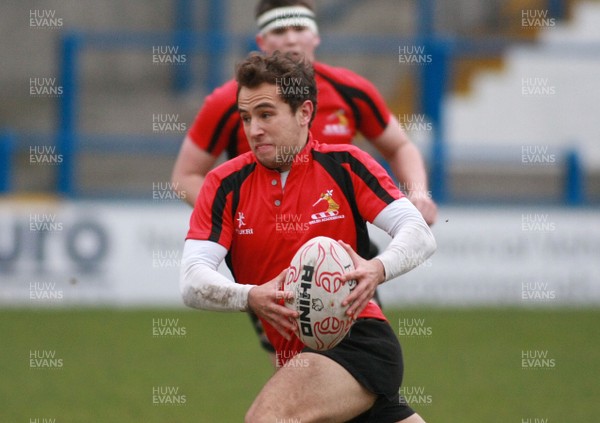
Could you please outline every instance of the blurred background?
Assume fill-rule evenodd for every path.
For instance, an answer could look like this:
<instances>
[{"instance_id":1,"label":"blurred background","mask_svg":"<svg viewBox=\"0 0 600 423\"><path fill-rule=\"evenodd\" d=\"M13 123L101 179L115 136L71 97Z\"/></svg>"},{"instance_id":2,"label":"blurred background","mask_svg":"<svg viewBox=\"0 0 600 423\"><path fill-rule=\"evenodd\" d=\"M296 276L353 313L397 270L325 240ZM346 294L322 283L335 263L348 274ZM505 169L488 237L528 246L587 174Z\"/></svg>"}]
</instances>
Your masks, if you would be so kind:
<instances>
[{"instance_id":1,"label":"blurred background","mask_svg":"<svg viewBox=\"0 0 600 423\"><path fill-rule=\"evenodd\" d=\"M170 176L178 149L207 93L233 76L234 63L256 48L253 0L156 0L150 1L28 0L0 5L0 315L2 394L8 405L0 410L0 421L238 421L271 371L244 317L183 310L177 286L181 252L191 210L175 192ZM600 103L600 2L587 0L317 0L317 17L322 39L316 59L329 64L346 67L372 80L427 162L431 195L439 206L439 220L433 227L439 251L416 270L382 287L383 303L406 351L408 396L428 421L596 422L598 393L600 274L600 128L597 108ZM154 403L155 388L162 397L180 400L179 406ZM387 236L372 228L373 239L383 248ZM34 364L40 359L52 359L48 370ZM207 334L232 341L218 346ZM376 155L365 141L356 142Z\"/></svg>"}]
</instances>

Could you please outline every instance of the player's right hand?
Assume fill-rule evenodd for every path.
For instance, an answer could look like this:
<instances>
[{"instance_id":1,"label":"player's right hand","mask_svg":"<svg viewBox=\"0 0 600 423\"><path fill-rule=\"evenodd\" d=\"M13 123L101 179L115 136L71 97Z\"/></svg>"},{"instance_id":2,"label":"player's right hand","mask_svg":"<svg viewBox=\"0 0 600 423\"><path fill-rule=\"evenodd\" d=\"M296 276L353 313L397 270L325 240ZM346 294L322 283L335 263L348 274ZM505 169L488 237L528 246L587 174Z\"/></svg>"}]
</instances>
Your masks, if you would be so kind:
<instances>
[{"instance_id":1,"label":"player's right hand","mask_svg":"<svg viewBox=\"0 0 600 423\"><path fill-rule=\"evenodd\" d=\"M293 292L286 292L281 289L284 283L288 269L286 269L272 280L262 285L254 287L249 291L248 298L248 304L251 310L258 316L262 318L272 326L287 340L291 340L291 333L297 333L297 327L294 320L298 318L298 312L287 308L283 305L283 301L294 298Z\"/></svg>"},{"instance_id":2,"label":"player's right hand","mask_svg":"<svg viewBox=\"0 0 600 423\"><path fill-rule=\"evenodd\" d=\"M428 194L422 193L409 193L407 197L419 211L422 215L426 223L431 226L436 222L438 213L436 204L433 200Z\"/></svg>"}]
</instances>

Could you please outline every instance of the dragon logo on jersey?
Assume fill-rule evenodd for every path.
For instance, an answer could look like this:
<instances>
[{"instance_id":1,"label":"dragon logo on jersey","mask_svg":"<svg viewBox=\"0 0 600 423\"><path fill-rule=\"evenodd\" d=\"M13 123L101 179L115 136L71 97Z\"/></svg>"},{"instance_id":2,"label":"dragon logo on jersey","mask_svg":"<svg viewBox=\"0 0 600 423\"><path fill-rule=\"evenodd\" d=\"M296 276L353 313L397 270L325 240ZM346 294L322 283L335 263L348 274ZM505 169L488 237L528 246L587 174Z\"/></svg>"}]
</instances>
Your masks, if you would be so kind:
<instances>
[{"instance_id":1,"label":"dragon logo on jersey","mask_svg":"<svg viewBox=\"0 0 600 423\"><path fill-rule=\"evenodd\" d=\"M345 111L343 109L339 109L339 110L335 112L330 114L327 118L327 122L324 127L323 132L324 135L333 136L342 136L351 135L351 131L348 119L345 115Z\"/></svg>"},{"instance_id":2,"label":"dragon logo on jersey","mask_svg":"<svg viewBox=\"0 0 600 423\"><path fill-rule=\"evenodd\" d=\"M345 218L345 215L340 215L339 212L340 207L338 203L334 200L333 195L333 189L321 193L318 199L313 205L313 207L324 201L327 203L327 208L325 211L313 213L311 216L311 220L308 224L314 224L322 222L327 221Z\"/></svg>"}]
</instances>

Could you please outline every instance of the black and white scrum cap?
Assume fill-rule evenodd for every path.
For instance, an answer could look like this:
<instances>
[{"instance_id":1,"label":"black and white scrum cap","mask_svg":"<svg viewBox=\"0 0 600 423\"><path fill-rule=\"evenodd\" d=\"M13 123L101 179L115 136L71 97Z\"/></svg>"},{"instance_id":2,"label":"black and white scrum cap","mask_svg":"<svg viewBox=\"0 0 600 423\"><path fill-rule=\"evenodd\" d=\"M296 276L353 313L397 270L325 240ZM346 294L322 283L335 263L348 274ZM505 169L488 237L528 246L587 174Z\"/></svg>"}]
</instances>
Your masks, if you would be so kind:
<instances>
[{"instance_id":1,"label":"black and white scrum cap","mask_svg":"<svg viewBox=\"0 0 600 423\"><path fill-rule=\"evenodd\" d=\"M315 14L308 8L301 6L291 6L287 7L282 7L269 10L258 17L257 22L260 34L264 34L270 31L278 28L299 26L300 27L306 27L313 31L316 34L318 34L318 28L315 19Z\"/></svg>"}]
</instances>

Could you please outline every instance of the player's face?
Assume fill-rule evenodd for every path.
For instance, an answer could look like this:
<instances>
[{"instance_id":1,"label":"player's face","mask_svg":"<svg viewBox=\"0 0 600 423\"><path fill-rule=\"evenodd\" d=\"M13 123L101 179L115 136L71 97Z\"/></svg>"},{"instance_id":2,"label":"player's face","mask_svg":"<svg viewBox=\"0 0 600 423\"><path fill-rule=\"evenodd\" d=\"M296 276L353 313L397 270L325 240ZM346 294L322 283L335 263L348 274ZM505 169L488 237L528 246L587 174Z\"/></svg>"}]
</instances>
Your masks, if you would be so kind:
<instances>
[{"instance_id":1,"label":"player's face","mask_svg":"<svg viewBox=\"0 0 600 423\"><path fill-rule=\"evenodd\" d=\"M307 100L293 113L290 106L282 100L276 86L265 83L256 88L242 87L238 97L238 107L243 124L245 133L251 149L259 162L268 168L283 171L289 170L296 154L300 152L306 143L308 135L308 128L313 109L313 103Z\"/></svg>"},{"instance_id":2,"label":"player's face","mask_svg":"<svg viewBox=\"0 0 600 423\"><path fill-rule=\"evenodd\" d=\"M315 50L320 43L320 37L307 27L298 26L277 28L262 35L257 35L256 40L258 45L261 50L269 55L278 50L284 53L290 53L296 55L302 55L311 62L314 61L314 54Z\"/></svg>"}]
</instances>

